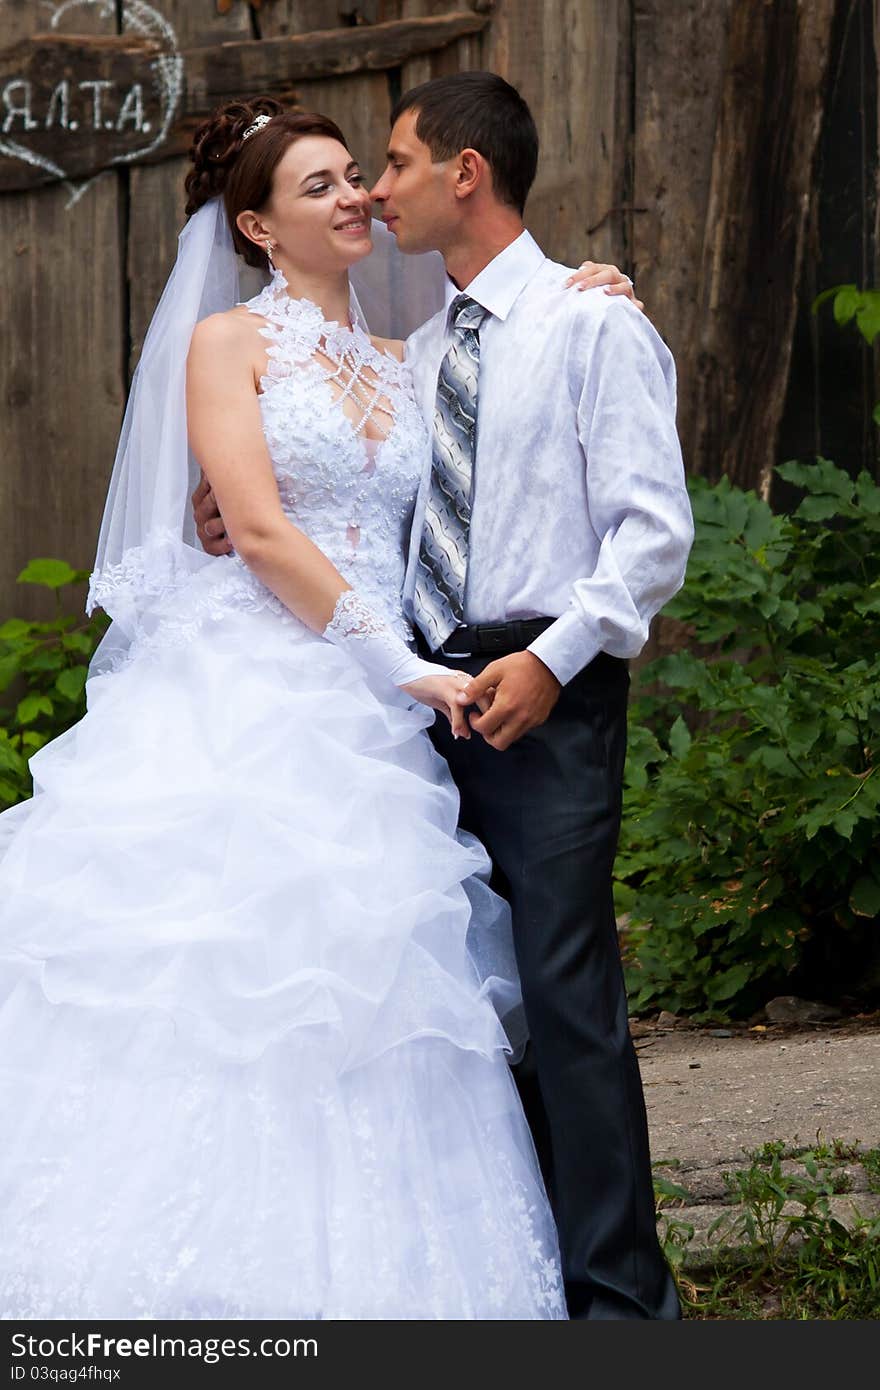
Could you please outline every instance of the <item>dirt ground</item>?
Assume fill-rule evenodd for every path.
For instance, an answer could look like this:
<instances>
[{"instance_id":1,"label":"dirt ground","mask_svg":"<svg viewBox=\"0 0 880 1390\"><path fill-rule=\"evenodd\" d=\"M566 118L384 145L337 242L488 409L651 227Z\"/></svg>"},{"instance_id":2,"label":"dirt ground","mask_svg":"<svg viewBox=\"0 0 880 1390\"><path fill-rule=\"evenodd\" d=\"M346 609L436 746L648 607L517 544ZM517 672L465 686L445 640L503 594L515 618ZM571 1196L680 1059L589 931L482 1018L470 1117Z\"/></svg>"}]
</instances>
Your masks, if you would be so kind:
<instances>
[{"instance_id":1,"label":"dirt ground","mask_svg":"<svg viewBox=\"0 0 880 1390\"><path fill-rule=\"evenodd\" d=\"M808 1144L815 1141L818 1130L825 1141L837 1139L870 1147L880 1146L880 1018L868 1023L849 1022L803 1028L772 1024L762 1032L739 1028L728 1038L712 1037L711 1030L676 1027L666 1031L639 1023L632 1026L645 1089L653 1158L717 1164L739 1161L743 1147L753 1149L772 1139Z\"/></svg>"}]
</instances>

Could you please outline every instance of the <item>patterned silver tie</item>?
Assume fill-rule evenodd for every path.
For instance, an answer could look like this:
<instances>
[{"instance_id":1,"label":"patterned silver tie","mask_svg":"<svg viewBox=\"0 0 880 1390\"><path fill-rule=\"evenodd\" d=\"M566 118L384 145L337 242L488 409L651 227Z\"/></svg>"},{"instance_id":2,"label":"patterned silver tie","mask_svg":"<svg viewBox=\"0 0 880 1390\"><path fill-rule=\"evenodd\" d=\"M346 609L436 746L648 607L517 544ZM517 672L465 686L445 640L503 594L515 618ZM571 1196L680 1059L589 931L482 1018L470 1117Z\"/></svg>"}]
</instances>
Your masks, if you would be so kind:
<instances>
[{"instance_id":1,"label":"patterned silver tie","mask_svg":"<svg viewBox=\"0 0 880 1390\"><path fill-rule=\"evenodd\" d=\"M433 651L463 622L463 598L467 562L472 483L476 436L477 399L480 352L479 329L488 312L464 293L454 299L449 309L454 340L442 363L439 374L434 419L431 479L419 554L414 597L414 616Z\"/></svg>"}]
</instances>

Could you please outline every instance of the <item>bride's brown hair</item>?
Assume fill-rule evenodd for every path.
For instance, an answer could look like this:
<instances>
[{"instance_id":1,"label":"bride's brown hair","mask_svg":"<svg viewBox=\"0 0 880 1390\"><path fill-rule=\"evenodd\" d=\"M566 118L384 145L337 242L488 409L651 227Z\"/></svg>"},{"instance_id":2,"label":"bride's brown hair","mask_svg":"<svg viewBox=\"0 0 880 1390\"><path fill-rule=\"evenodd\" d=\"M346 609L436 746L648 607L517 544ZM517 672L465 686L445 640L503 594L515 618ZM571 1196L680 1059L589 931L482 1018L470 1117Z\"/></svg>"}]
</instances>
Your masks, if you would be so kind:
<instances>
[{"instance_id":1,"label":"bride's brown hair","mask_svg":"<svg viewBox=\"0 0 880 1390\"><path fill-rule=\"evenodd\" d=\"M245 210L260 211L269 200L275 169L288 148L300 138L310 135L326 136L349 148L345 136L331 119L317 113L288 111L273 97L258 97L251 100L230 102L218 107L196 131L188 154L193 166L184 180L187 199L185 210L189 217L213 197L222 196L235 248L249 265L265 269L268 263L264 250L242 234L236 225L236 217ZM270 117L269 122L244 140L244 133L261 114Z\"/></svg>"}]
</instances>

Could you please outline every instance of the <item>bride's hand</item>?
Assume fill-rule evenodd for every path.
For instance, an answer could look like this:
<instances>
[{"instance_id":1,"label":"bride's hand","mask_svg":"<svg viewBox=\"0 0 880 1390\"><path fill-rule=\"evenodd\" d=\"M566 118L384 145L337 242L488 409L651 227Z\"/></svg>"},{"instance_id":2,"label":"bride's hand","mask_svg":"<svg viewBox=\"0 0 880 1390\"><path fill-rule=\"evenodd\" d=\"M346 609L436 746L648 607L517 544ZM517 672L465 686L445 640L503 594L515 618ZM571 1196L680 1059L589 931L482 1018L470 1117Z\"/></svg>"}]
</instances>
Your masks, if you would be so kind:
<instances>
[{"instance_id":1,"label":"bride's hand","mask_svg":"<svg viewBox=\"0 0 880 1390\"><path fill-rule=\"evenodd\" d=\"M629 298L640 311L644 311L644 302L636 297L632 280L612 264L584 261L565 283L567 287L576 287L579 291L604 285L606 295L623 295Z\"/></svg>"},{"instance_id":2,"label":"bride's hand","mask_svg":"<svg viewBox=\"0 0 880 1390\"><path fill-rule=\"evenodd\" d=\"M400 687L420 702L446 715L450 723L453 737L471 738L471 731L465 713L467 707L457 703L455 698L462 690L466 690L471 678L466 672L451 670L447 673L425 676ZM480 701L481 711L484 703L487 709L492 700Z\"/></svg>"}]
</instances>

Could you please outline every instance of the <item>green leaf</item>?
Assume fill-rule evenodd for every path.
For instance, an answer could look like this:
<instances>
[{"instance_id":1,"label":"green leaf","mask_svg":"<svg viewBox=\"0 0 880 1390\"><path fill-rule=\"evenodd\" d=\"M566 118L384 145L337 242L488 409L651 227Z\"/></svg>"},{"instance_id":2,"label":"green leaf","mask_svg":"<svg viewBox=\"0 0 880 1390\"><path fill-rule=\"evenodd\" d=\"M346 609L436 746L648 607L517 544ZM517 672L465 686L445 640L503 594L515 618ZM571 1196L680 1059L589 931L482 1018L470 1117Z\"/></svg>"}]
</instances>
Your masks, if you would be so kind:
<instances>
[{"instance_id":1,"label":"green leaf","mask_svg":"<svg viewBox=\"0 0 880 1390\"><path fill-rule=\"evenodd\" d=\"M858 811L848 809L842 809L834 815L832 822L834 829L844 838L848 840L851 839L854 828L858 819Z\"/></svg>"},{"instance_id":2,"label":"green leaf","mask_svg":"<svg viewBox=\"0 0 880 1390\"><path fill-rule=\"evenodd\" d=\"M88 673L86 666L78 666L61 671L55 682L55 686L61 695L72 701L78 701L83 691Z\"/></svg>"},{"instance_id":3,"label":"green leaf","mask_svg":"<svg viewBox=\"0 0 880 1390\"><path fill-rule=\"evenodd\" d=\"M20 787L15 783L4 777L0 777L0 802L5 802L9 807L19 801L24 793Z\"/></svg>"},{"instance_id":4,"label":"green leaf","mask_svg":"<svg viewBox=\"0 0 880 1390\"><path fill-rule=\"evenodd\" d=\"M37 584L56 590L66 584L78 582L84 577L83 572L75 570L66 562L48 558L32 560L18 576L17 582Z\"/></svg>"},{"instance_id":5,"label":"green leaf","mask_svg":"<svg viewBox=\"0 0 880 1390\"><path fill-rule=\"evenodd\" d=\"M66 634L62 641L63 650L91 657L97 638L80 632Z\"/></svg>"},{"instance_id":6,"label":"green leaf","mask_svg":"<svg viewBox=\"0 0 880 1390\"><path fill-rule=\"evenodd\" d=\"M795 460L789 460L778 466L776 471L786 480L814 494L830 494L848 500L852 497L855 485L849 474L829 460L819 457L812 463Z\"/></svg>"},{"instance_id":7,"label":"green leaf","mask_svg":"<svg viewBox=\"0 0 880 1390\"><path fill-rule=\"evenodd\" d=\"M849 322L855 315L859 307L861 297L856 285L845 285L840 288L833 301L833 310L835 321L842 326Z\"/></svg>"},{"instance_id":8,"label":"green leaf","mask_svg":"<svg viewBox=\"0 0 880 1390\"><path fill-rule=\"evenodd\" d=\"M854 284L834 286L826 289L816 296L812 303L811 308L813 314L817 313L819 307L828 300L833 298L839 293L844 290L851 290L855 291L857 287Z\"/></svg>"},{"instance_id":9,"label":"green leaf","mask_svg":"<svg viewBox=\"0 0 880 1390\"><path fill-rule=\"evenodd\" d=\"M5 690L12 681L20 672L20 662L18 656L13 655L0 658L0 691Z\"/></svg>"},{"instance_id":10,"label":"green leaf","mask_svg":"<svg viewBox=\"0 0 880 1390\"><path fill-rule=\"evenodd\" d=\"M800 758L811 750L823 732L823 725L817 717L808 717L788 724L786 731L788 745L792 753Z\"/></svg>"},{"instance_id":11,"label":"green leaf","mask_svg":"<svg viewBox=\"0 0 880 1390\"><path fill-rule=\"evenodd\" d=\"M691 745L691 736L687 726L680 714L675 720L669 732L669 746L674 757L680 760L685 757Z\"/></svg>"},{"instance_id":12,"label":"green leaf","mask_svg":"<svg viewBox=\"0 0 880 1390\"><path fill-rule=\"evenodd\" d=\"M872 418L877 425L880 426L880 402L874 408L872 414Z\"/></svg>"},{"instance_id":13,"label":"green leaf","mask_svg":"<svg viewBox=\"0 0 880 1390\"><path fill-rule=\"evenodd\" d=\"M0 729L0 771L20 773L25 769L25 761L20 753L2 729Z\"/></svg>"},{"instance_id":14,"label":"green leaf","mask_svg":"<svg viewBox=\"0 0 880 1390\"><path fill-rule=\"evenodd\" d=\"M880 291L872 290L862 291L861 300L856 310L856 324L869 345L873 343L874 339L880 332Z\"/></svg>"},{"instance_id":15,"label":"green leaf","mask_svg":"<svg viewBox=\"0 0 880 1390\"><path fill-rule=\"evenodd\" d=\"M51 700L47 695L33 693L24 697L17 707L16 717L19 723L23 725L31 723L41 714L52 715L53 711L53 705Z\"/></svg>"},{"instance_id":16,"label":"green leaf","mask_svg":"<svg viewBox=\"0 0 880 1390\"><path fill-rule=\"evenodd\" d=\"M0 628L0 640L13 641L29 633L31 629L31 624L23 620L14 618L6 621Z\"/></svg>"},{"instance_id":17,"label":"green leaf","mask_svg":"<svg viewBox=\"0 0 880 1390\"><path fill-rule=\"evenodd\" d=\"M764 618L771 619L776 613L780 604L780 599L777 593L766 593L760 597L756 604L757 609Z\"/></svg>"},{"instance_id":18,"label":"green leaf","mask_svg":"<svg viewBox=\"0 0 880 1390\"><path fill-rule=\"evenodd\" d=\"M880 915L880 882L872 876L864 875L857 880L852 890L849 901L849 906L854 913L859 916L870 918Z\"/></svg>"},{"instance_id":19,"label":"green leaf","mask_svg":"<svg viewBox=\"0 0 880 1390\"><path fill-rule=\"evenodd\" d=\"M751 977L752 968L750 963L739 963L714 978L711 982L711 994L714 1000L725 1000L730 998L742 989L748 982Z\"/></svg>"},{"instance_id":20,"label":"green leaf","mask_svg":"<svg viewBox=\"0 0 880 1390\"><path fill-rule=\"evenodd\" d=\"M790 777L796 772L791 758L786 751L778 747L770 745L759 746L754 757L769 772L777 775Z\"/></svg>"},{"instance_id":21,"label":"green leaf","mask_svg":"<svg viewBox=\"0 0 880 1390\"><path fill-rule=\"evenodd\" d=\"M872 516L880 516L880 488L868 472L864 469L859 472L856 482L856 498L860 509ZM874 417L880 424L880 404L875 408Z\"/></svg>"},{"instance_id":22,"label":"green leaf","mask_svg":"<svg viewBox=\"0 0 880 1390\"><path fill-rule=\"evenodd\" d=\"M829 495L809 496L803 500L795 513L796 517L811 521L824 521L836 515L840 509L840 502L839 498Z\"/></svg>"},{"instance_id":23,"label":"green leaf","mask_svg":"<svg viewBox=\"0 0 880 1390\"><path fill-rule=\"evenodd\" d=\"M680 652L660 659L656 664L656 675L668 685L674 687L687 687L700 683L704 673L703 663L697 658L686 652Z\"/></svg>"}]
</instances>

